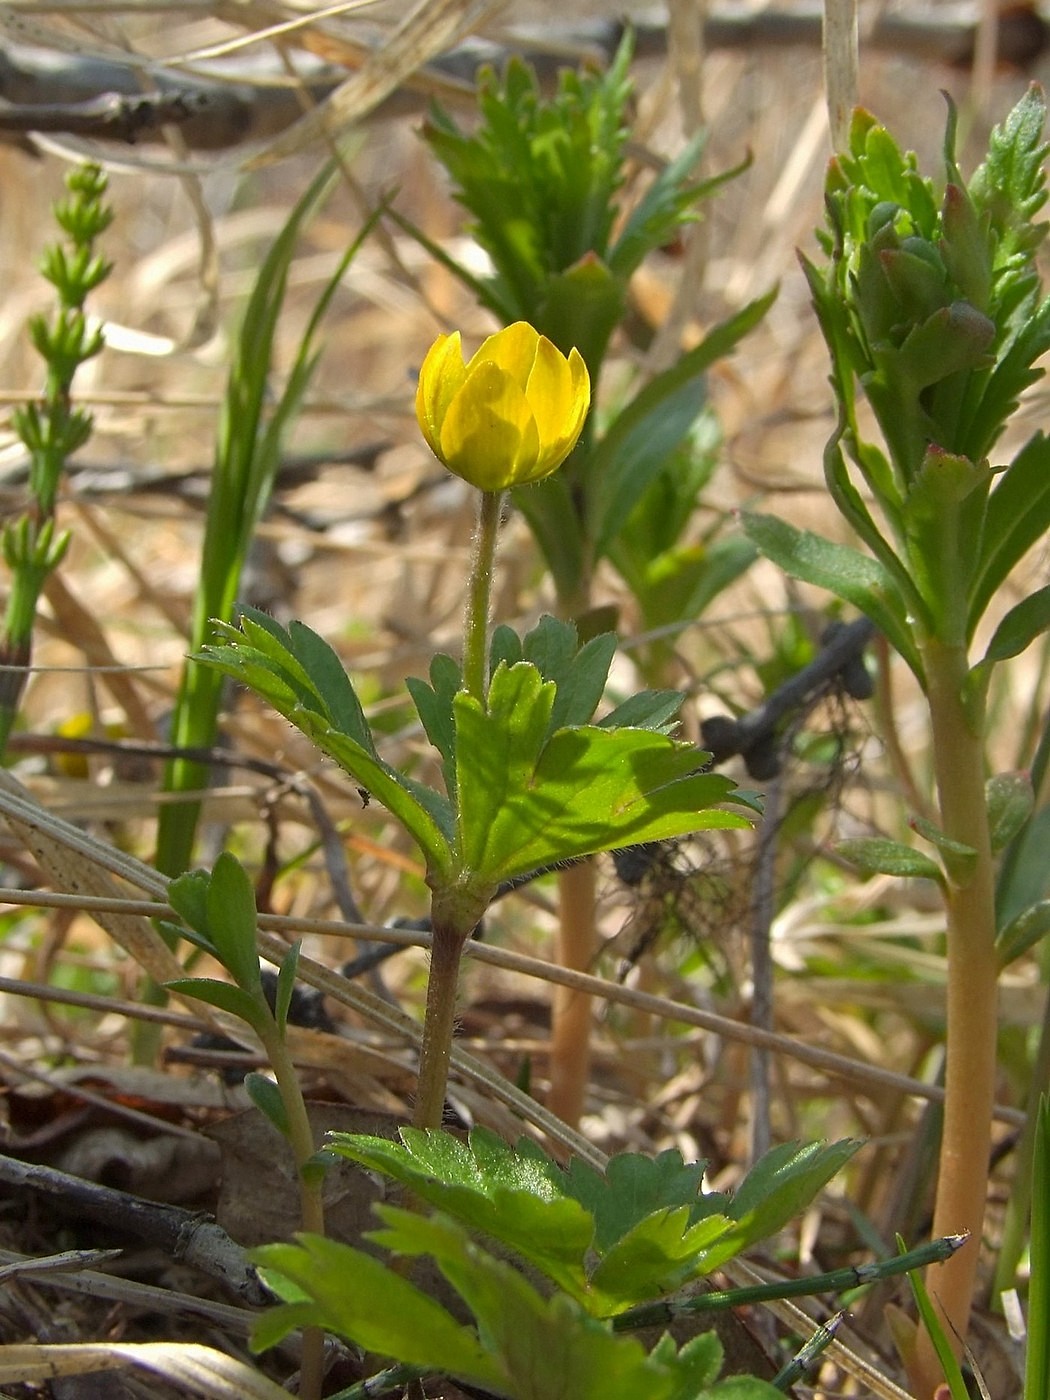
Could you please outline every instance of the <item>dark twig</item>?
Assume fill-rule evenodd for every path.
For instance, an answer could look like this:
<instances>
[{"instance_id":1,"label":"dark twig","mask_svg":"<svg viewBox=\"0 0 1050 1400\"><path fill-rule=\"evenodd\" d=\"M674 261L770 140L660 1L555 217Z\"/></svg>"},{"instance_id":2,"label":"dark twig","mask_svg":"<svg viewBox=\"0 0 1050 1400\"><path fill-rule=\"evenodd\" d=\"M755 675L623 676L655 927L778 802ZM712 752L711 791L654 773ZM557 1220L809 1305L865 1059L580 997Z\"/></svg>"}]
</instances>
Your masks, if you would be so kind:
<instances>
[{"instance_id":1,"label":"dark twig","mask_svg":"<svg viewBox=\"0 0 1050 1400\"><path fill-rule=\"evenodd\" d=\"M22 139L27 131L62 132L124 141L157 138L164 123L177 122L189 149L211 152L277 136L303 114L302 99L321 104L347 77L347 69L333 66L307 75L300 88L279 84L287 72L258 62L229 61L215 70L221 81L147 65L73 56L21 45L0 47L0 96L8 105L0 109L0 140ZM450 102L468 95L482 63L500 66L511 53L521 53L534 66L542 83L552 83L569 53L601 63L609 61L622 39L624 25L602 19L558 28L510 27L502 44L470 39L419 72L375 109L378 116L397 116L421 110L432 94ZM865 48L965 68L972 64L978 29L978 5L964 12L926 7L909 12L884 10L862 37ZM704 49L820 47L823 4L814 2L789 10L713 5L704 14ZM1050 45L1050 27L1037 11L1017 4L999 14L996 47L999 62L1028 71ZM634 26L638 56L660 55L667 51L666 24L640 21ZM351 46L363 57L368 47L356 42ZM143 92L143 78L154 90Z\"/></svg>"},{"instance_id":2,"label":"dark twig","mask_svg":"<svg viewBox=\"0 0 1050 1400\"><path fill-rule=\"evenodd\" d=\"M10 1188L33 1191L46 1196L59 1208L158 1247L173 1258L198 1268L223 1284L245 1302L260 1305L270 1300L245 1252L217 1223L200 1213L150 1201L37 1164L26 1163L0 1155L0 1181Z\"/></svg>"},{"instance_id":3,"label":"dark twig","mask_svg":"<svg viewBox=\"0 0 1050 1400\"><path fill-rule=\"evenodd\" d=\"M805 712L837 682L855 699L869 699L874 690L863 660L864 650L876 633L869 619L861 618L849 623L828 628L821 651L811 662L777 688L761 706L737 720L727 716L715 716L703 721L701 731L702 745L712 752L712 763L717 766L737 754L742 756L752 779L769 780L780 772L780 733L789 718Z\"/></svg>"},{"instance_id":4,"label":"dark twig","mask_svg":"<svg viewBox=\"0 0 1050 1400\"><path fill-rule=\"evenodd\" d=\"M39 105L17 105L0 100L0 133L58 133L110 140L133 144L144 136L157 136L165 125L183 125L201 113L208 103L203 93L158 93L134 98L108 93L80 102Z\"/></svg>"}]
</instances>

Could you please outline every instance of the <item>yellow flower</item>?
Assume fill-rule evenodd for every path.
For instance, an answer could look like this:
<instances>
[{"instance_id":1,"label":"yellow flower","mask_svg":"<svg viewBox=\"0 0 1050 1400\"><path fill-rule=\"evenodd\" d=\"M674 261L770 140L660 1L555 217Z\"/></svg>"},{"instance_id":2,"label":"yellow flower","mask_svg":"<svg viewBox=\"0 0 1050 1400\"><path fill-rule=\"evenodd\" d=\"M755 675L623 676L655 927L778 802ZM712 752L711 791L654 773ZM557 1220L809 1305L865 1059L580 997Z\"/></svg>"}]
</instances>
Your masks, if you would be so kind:
<instances>
[{"instance_id":1,"label":"yellow flower","mask_svg":"<svg viewBox=\"0 0 1050 1400\"><path fill-rule=\"evenodd\" d=\"M439 337L431 347L420 370L415 410L423 435L436 456L452 472L484 491L495 491L543 479L561 465L578 441L589 405L590 389L587 367L576 348L567 357L528 323L518 322L489 337L468 363L464 362L459 332Z\"/></svg>"}]
</instances>

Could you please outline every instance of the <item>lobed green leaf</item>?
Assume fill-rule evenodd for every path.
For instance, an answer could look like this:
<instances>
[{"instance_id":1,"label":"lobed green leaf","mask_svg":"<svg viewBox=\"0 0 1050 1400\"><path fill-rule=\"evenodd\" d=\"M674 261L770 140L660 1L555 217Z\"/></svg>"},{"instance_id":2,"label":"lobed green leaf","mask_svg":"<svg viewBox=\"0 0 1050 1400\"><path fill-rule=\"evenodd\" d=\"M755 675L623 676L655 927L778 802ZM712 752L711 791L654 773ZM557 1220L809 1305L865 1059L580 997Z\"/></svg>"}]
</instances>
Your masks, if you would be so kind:
<instances>
[{"instance_id":1,"label":"lobed green leaf","mask_svg":"<svg viewBox=\"0 0 1050 1400\"><path fill-rule=\"evenodd\" d=\"M474 1128L466 1144L442 1131L427 1132L402 1128L401 1143L358 1135L332 1134L329 1140L332 1150L404 1184L419 1198L514 1250L570 1294L582 1299L586 1294L585 1258L593 1233L593 1222L584 1207L563 1193L556 1164L523 1138L513 1148L485 1129Z\"/></svg>"},{"instance_id":2,"label":"lobed green leaf","mask_svg":"<svg viewBox=\"0 0 1050 1400\"><path fill-rule=\"evenodd\" d=\"M353 1341L367 1351L456 1375L502 1394L502 1376L471 1329L457 1323L441 1305L379 1260L347 1245L306 1233L295 1244L273 1244L253 1251L253 1258L268 1272L292 1281L301 1297L265 1316L253 1331L253 1348L272 1346L291 1331L304 1325L314 1325Z\"/></svg>"},{"instance_id":3,"label":"lobed green leaf","mask_svg":"<svg viewBox=\"0 0 1050 1400\"><path fill-rule=\"evenodd\" d=\"M698 750L647 730L588 727L560 729L544 742L553 705L552 687L542 682L537 671L525 664L496 670L486 710L468 694L456 696L459 850L463 864L482 880L497 883L551 864L642 841L657 840L702 829L746 826L744 817L719 809L717 804L736 800L733 783L721 775L697 773Z\"/></svg>"}]
</instances>

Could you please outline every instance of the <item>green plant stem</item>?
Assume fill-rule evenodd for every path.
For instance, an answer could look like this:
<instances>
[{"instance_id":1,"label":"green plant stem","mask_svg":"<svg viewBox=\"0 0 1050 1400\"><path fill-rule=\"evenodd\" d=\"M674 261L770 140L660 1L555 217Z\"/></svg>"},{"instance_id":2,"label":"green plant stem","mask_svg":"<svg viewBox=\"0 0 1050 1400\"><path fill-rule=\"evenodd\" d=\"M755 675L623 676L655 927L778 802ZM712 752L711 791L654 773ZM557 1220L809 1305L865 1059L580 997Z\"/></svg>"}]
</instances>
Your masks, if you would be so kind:
<instances>
[{"instance_id":1,"label":"green plant stem","mask_svg":"<svg viewBox=\"0 0 1050 1400\"><path fill-rule=\"evenodd\" d=\"M995 948L994 881L985 794L983 699L967 697L968 663L964 647L931 642L923 648L941 824L947 836L972 848L977 855L967 878L949 881L947 893L947 1015L944 1122L933 1227L934 1236L968 1231L976 1241L981 1238L985 1213L996 1065L998 969ZM956 1350L961 1351L970 1315L979 1252L975 1247L929 1269L928 1290ZM920 1400L928 1400L942 1379L942 1371L928 1335L919 1334L914 1381Z\"/></svg>"},{"instance_id":2,"label":"green plant stem","mask_svg":"<svg viewBox=\"0 0 1050 1400\"><path fill-rule=\"evenodd\" d=\"M1016 1171L1005 1213L992 1291L992 1306L999 1309L1002 1292L1016 1286L1018 1266L1024 1251L1032 1200L1032 1172L1040 1120L1041 1102L1050 1088L1050 992L1047 992L1039 1040L1027 1092L1027 1118L1015 1151Z\"/></svg>"},{"instance_id":3,"label":"green plant stem","mask_svg":"<svg viewBox=\"0 0 1050 1400\"><path fill-rule=\"evenodd\" d=\"M431 958L413 1125L418 1128L438 1128L442 1123L455 1022L459 972L463 948L470 931L461 932L455 923L441 918L436 909L432 923L433 935Z\"/></svg>"},{"instance_id":4,"label":"green plant stem","mask_svg":"<svg viewBox=\"0 0 1050 1400\"><path fill-rule=\"evenodd\" d=\"M307 1170L307 1165L315 1154L314 1137L296 1068L283 1036L274 1023L272 1033L263 1036L264 1048L275 1076L288 1123L287 1136L296 1166L299 1185L301 1225L302 1231L324 1236L325 1228L321 1172ZM324 1376L324 1331L316 1327L305 1327L301 1335L302 1345L298 1394L302 1400L321 1400Z\"/></svg>"},{"instance_id":5,"label":"green plant stem","mask_svg":"<svg viewBox=\"0 0 1050 1400\"><path fill-rule=\"evenodd\" d=\"M453 888L435 894L432 910L433 939L413 1125L420 1128L438 1128L442 1123L455 1020L458 980L463 947L484 908L473 910L469 897L464 902ZM488 622L495 557L504 492L479 492L477 528L475 532L464 622L463 689L483 706L487 704L488 682Z\"/></svg>"},{"instance_id":6,"label":"green plant stem","mask_svg":"<svg viewBox=\"0 0 1050 1400\"><path fill-rule=\"evenodd\" d=\"M487 694L488 627L491 590L497 540L504 493L481 491L464 623L464 648L463 667L464 689L484 705Z\"/></svg>"},{"instance_id":7,"label":"green plant stem","mask_svg":"<svg viewBox=\"0 0 1050 1400\"><path fill-rule=\"evenodd\" d=\"M857 1265L803 1278L781 1279L768 1283L697 1293L687 1297L637 1305L611 1318L613 1331L625 1331L654 1326L666 1326L677 1318L749 1306L759 1302L825 1294L837 1294L869 1285L949 1258L966 1242L965 1237L953 1236L930 1241L907 1252L885 1260Z\"/></svg>"}]
</instances>

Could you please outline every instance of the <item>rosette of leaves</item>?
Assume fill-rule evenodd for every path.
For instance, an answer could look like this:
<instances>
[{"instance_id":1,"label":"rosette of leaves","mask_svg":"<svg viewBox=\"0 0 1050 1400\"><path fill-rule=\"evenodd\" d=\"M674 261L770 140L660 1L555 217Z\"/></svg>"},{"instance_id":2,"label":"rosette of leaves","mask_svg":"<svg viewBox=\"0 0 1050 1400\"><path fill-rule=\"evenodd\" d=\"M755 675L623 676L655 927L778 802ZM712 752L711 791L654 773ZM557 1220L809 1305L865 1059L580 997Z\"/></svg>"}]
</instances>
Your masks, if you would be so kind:
<instances>
[{"instance_id":1,"label":"rosette of leaves","mask_svg":"<svg viewBox=\"0 0 1050 1400\"><path fill-rule=\"evenodd\" d=\"M497 627L491 644L492 675L484 702L463 690L461 666L446 654L433 658L429 681L409 680L409 689L425 731L441 759L444 791L425 785L381 758L351 680L334 650L306 625L295 621L286 630L265 614L245 608L237 626L216 624L216 639L197 658L252 687L342 767L400 822L421 850L434 899L472 929L500 884L537 870L608 849L706 828L747 826L747 817L724 804L754 805L726 776L702 771L704 755L693 746L668 737L682 697L673 691L640 692L595 722L616 644L607 634L579 647L574 626L547 617L522 640L509 628Z\"/></svg>"},{"instance_id":2,"label":"rosette of leaves","mask_svg":"<svg viewBox=\"0 0 1050 1400\"><path fill-rule=\"evenodd\" d=\"M428 1255L471 1311L472 1323L462 1323L395 1269L359 1250L312 1236L255 1252L283 1303L257 1325L252 1345L270 1345L301 1324L325 1327L382 1356L451 1375L501 1396L524 1400L559 1394L615 1400L644 1396L681 1400L764 1400L781 1392L749 1376L719 1381L723 1356L715 1333L703 1333L678 1349L666 1334L651 1351L617 1331L632 1305L650 1301L712 1271L798 1214L854 1152L859 1144L783 1145L759 1161L732 1196L702 1190L703 1163L687 1163L672 1149L652 1159L636 1153L616 1156L602 1173L576 1159L563 1169L526 1138L511 1146L484 1129L474 1129L466 1143L446 1132L403 1130L401 1143L358 1135L333 1134L329 1150L400 1182L433 1213L378 1206L381 1227L368 1238L400 1257Z\"/></svg>"},{"instance_id":3,"label":"rosette of leaves","mask_svg":"<svg viewBox=\"0 0 1050 1400\"><path fill-rule=\"evenodd\" d=\"M615 637L602 635L580 648L574 626L546 617L524 640L503 626L492 637L490 679L476 691L465 689L462 668L448 655L434 657L428 682L412 680L409 690L426 733L440 758L445 790L431 787L382 759L350 678L336 654L316 633L297 621L285 629L263 614L245 609L238 626L216 623L217 640L196 658L253 688L336 762L401 824L422 852L431 896L432 952L415 1114L417 1127L441 1122L455 1019L455 999L462 948L502 883L606 850L705 829L747 826L747 817L725 805L755 805L723 775L702 771L705 754L667 734L682 699L676 692L642 692L594 722L615 648Z\"/></svg>"},{"instance_id":4,"label":"rosette of leaves","mask_svg":"<svg viewBox=\"0 0 1050 1400\"><path fill-rule=\"evenodd\" d=\"M1050 443L1040 431L1003 468L989 458L1024 390L1042 375L1036 361L1050 348L1050 300L1043 298L1034 257L1049 225L1034 218L1045 202L1045 102L1034 85L990 139L988 157L967 183L954 156L955 118L951 109L944 150L946 180L940 196L882 125L863 110L854 114L848 151L832 160L827 181L828 228L817 234L827 256L823 266L802 259L830 356L841 421L825 452L825 480L838 507L872 554L829 543L768 516L750 515L744 523L753 541L796 576L823 585L871 616L924 682L923 639L967 646L996 592L1025 553L1050 528ZM1050 624L1050 588L1041 589L1011 610L996 630L974 682L984 682L993 664L1017 653ZM882 445L863 437L857 415L860 395L868 401L882 433Z\"/></svg>"}]
</instances>

